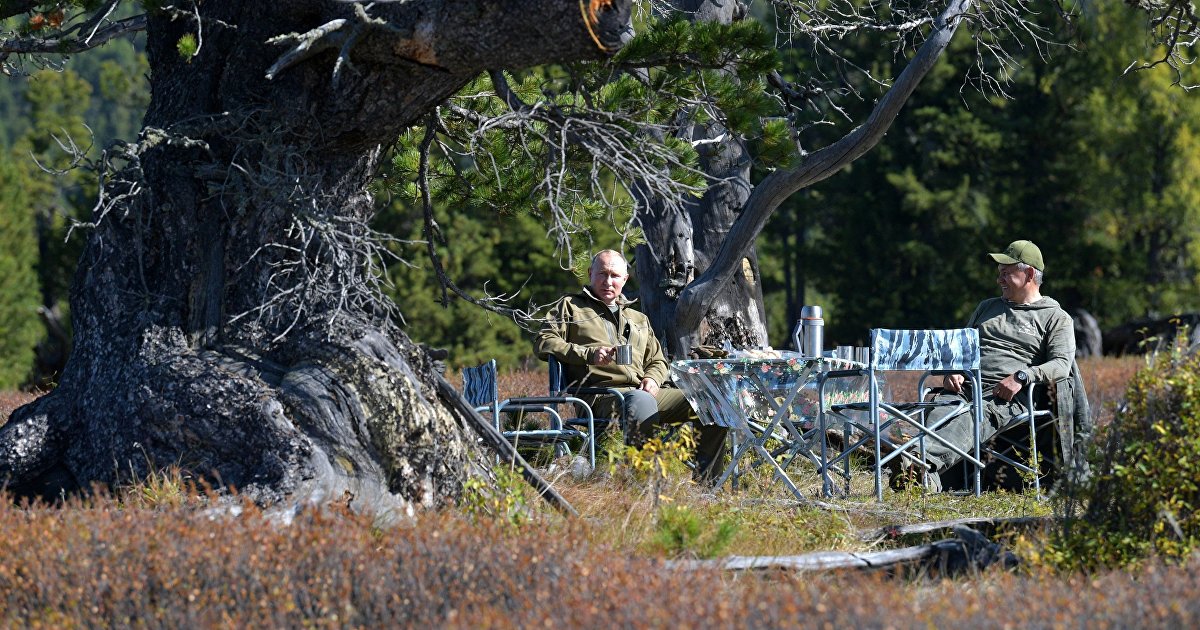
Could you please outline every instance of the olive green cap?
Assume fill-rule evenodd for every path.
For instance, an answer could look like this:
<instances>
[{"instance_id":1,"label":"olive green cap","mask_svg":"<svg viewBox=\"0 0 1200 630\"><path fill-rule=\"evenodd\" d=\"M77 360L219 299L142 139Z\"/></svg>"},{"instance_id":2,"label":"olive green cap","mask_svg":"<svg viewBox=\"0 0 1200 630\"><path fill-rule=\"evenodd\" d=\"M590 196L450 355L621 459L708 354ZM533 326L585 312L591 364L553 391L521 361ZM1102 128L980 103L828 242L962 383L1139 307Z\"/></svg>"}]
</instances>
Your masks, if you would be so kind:
<instances>
[{"instance_id":1,"label":"olive green cap","mask_svg":"<svg viewBox=\"0 0 1200 630\"><path fill-rule=\"evenodd\" d=\"M1033 242L1026 240L1018 240L1011 243L1003 253L989 253L990 257L998 263L1003 264L1011 264L1024 263L1040 271L1044 271L1044 261L1040 250Z\"/></svg>"}]
</instances>

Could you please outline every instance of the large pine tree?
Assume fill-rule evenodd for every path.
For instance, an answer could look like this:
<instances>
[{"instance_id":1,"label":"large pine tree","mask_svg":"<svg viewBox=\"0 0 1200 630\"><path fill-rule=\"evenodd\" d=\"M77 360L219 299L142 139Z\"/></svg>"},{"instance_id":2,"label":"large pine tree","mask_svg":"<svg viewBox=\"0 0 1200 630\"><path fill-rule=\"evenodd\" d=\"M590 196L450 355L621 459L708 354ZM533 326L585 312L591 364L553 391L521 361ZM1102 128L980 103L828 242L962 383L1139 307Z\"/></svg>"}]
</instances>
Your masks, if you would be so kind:
<instances>
[{"instance_id":1,"label":"large pine tree","mask_svg":"<svg viewBox=\"0 0 1200 630\"><path fill-rule=\"evenodd\" d=\"M0 433L0 473L21 493L50 495L175 464L265 502L338 498L348 493L372 509L436 503L456 494L473 461L471 441L420 349L393 325L376 282L389 254L369 225L376 208L368 187L388 146L405 130L420 123L412 198L431 209L437 174L460 168L521 175L562 234L578 223L576 211L627 207L646 240L637 257L645 303L673 353L716 334L762 342L762 315L753 245L769 216L791 195L836 173L875 147L963 23L971 27L984 72L1005 60L1002 34L1041 35L1024 0L934 3L774 2L781 35L762 28L740 3L697 0L637 3L617 0L330 2L315 0L204 2L193 11L147 2L148 14L113 20L109 0L64 17L55 2L0 3L0 19L25 14L41 31L0 41L0 57L76 52L145 28L153 94L140 137L106 154L102 196L87 224L88 240L71 292L76 344L58 390L17 412ZM887 31L903 69L885 77L839 53L838 40ZM813 62L794 75L775 72L770 47L776 41L800 42ZM770 172L752 174L752 154L777 156ZM841 97L866 99L861 117L850 117ZM441 172L429 164L438 154L453 163ZM423 233L436 239L442 227L430 220ZM616 54L608 65L577 65ZM494 160L506 148L513 161Z\"/></svg>"},{"instance_id":2,"label":"large pine tree","mask_svg":"<svg viewBox=\"0 0 1200 630\"><path fill-rule=\"evenodd\" d=\"M437 504L456 495L473 465L474 440L439 392L428 357L389 321L387 304L375 285L383 251L368 224L375 210L368 188L386 144L485 69L601 57L620 47L629 16L627 3L541 1L458 3L427 0L372 5L304 0L281 2L204 2L195 13L147 2L148 14L112 21L115 0L63 18L55 45L42 45L57 5L31 2L1 4L0 19L32 10L40 31L11 52L52 54L92 46L123 33L146 29L152 96L140 136L105 155L101 197L85 228L88 238L71 291L74 348L58 389L14 413L0 432L0 473L17 493L52 496L97 482L113 484L170 464L265 503L287 500L318 501L354 497L352 505L375 510Z\"/></svg>"}]
</instances>

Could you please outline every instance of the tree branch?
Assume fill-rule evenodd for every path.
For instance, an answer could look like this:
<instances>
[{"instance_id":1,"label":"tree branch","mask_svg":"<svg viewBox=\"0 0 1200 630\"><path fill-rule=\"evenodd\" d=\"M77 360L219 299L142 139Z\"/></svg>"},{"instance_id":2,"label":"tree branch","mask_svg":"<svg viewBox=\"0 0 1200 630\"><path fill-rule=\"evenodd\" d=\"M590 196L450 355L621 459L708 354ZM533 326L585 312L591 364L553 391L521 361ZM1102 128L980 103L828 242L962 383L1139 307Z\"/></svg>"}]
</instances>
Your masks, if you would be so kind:
<instances>
[{"instance_id":1,"label":"tree branch","mask_svg":"<svg viewBox=\"0 0 1200 630\"><path fill-rule=\"evenodd\" d=\"M704 315L704 307L741 267L741 260L755 241L773 212L783 201L799 190L830 177L877 145L923 78L935 64L949 44L963 17L972 5L971 0L951 0L934 22L934 29L891 88L880 100L864 123L835 143L813 153L795 168L773 172L754 189L742 213L732 226L719 251L706 271L681 293L677 310L676 326L682 330L694 330Z\"/></svg>"},{"instance_id":2,"label":"tree branch","mask_svg":"<svg viewBox=\"0 0 1200 630\"><path fill-rule=\"evenodd\" d=\"M955 525L953 529L956 537L931 543L898 549L873 552L854 552L822 551L792 556L734 556L713 560L684 560L668 562L669 567L690 570L718 568L733 571L779 569L801 571L855 569L880 569L912 564L920 564L951 574L975 572L998 563L1005 568L1015 567L1019 561L1016 556L976 531L964 525Z\"/></svg>"},{"instance_id":3,"label":"tree branch","mask_svg":"<svg viewBox=\"0 0 1200 630\"><path fill-rule=\"evenodd\" d=\"M486 67L521 67L550 62L601 57L621 47L629 16L629 2L625 0L591 0L590 8L561 0L511 0L465 5L454 10L446 10L441 0L395 0L369 3L353 0L356 20L335 19L305 33L292 33L273 38L272 43L296 42L296 46L282 56L267 73L268 78L324 50L341 49L347 40L362 39L356 47L356 57L371 61L403 60L457 75L471 75ZM343 49L340 55L345 60L348 51Z\"/></svg>"},{"instance_id":4,"label":"tree branch","mask_svg":"<svg viewBox=\"0 0 1200 630\"><path fill-rule=\"evenodd\" d=\"M114 22L96 30L86 36L41 38L35 37L14 37L0 41L0 62L12 54L75 54L100 46L112 40L145 30L147 23L147 16L143 14Z\"/></svg>"},{"instance_id":5,"label":"tree branch","mask_svg":"<svg viewBox=\"0 0 1200 630\"><path fill-rule=\"evenodd\" d=\"M578 513L569 502L528 464L505 438L463 398L461 394L440 375L436 375L438 395L484 440L485 444L500 455L502 461L511 463L520 470L522 476L538 493L547 503L566 516L577 517Z\"/></svg>"},{"instance_id":6,"label":"tree branch","mask_svg":"<svg viewBox=\"0 0 1200 630\"><path fill-rule=\"evenodd\" d=\"M478 298L461 289L446 272L436 248L436 243L441 235L441 231L433 214L433 206L429 185L429 153L437 133L438 122L436 112L428 116L425 134L420 145L417 182L421 197L424 226L423 234L433 269L442 291L442 305L448 305L447 291L452 292L460 298L472 304L507 317L523 329L532 330L529 324L534 318L533 312L498 305L515 296L490 296L485 299Z\"/></svg>"}]
</instances>

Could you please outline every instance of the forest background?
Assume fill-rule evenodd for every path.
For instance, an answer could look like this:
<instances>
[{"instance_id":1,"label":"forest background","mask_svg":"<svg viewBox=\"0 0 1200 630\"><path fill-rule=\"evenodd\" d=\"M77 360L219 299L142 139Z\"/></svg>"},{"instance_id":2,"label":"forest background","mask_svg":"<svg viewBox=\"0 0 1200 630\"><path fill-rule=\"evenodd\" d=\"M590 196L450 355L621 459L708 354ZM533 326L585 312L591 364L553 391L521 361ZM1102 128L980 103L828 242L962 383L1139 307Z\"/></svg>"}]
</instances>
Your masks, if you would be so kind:
<instances>
[{"instance_id":1,"label":"forest background","mask_svg":"<svg viewBox=\"0 0 1200 630\"><path fill-rule=\"evenodd\" d=\"M771 219L757 243L771 345L786 347L800 304L824 306L829 344L860 343L875 326L932 328L960 326L979 299L995 294L994 268L983 255L1021 237L1040 243L1048 261L1046 291L1070 310L1084 309L1096 317L1102 329L1137 319L1200 309L1196 286L1200 248L1200 185L1196 180L1200 100L1174 84L1180 77L1167 67L1124 73L1132 60L1154 58L1156 51L1145 48L1145 18L1116 1L1086 4L1070 32L1055 38L1072 46L1026 47L1005 74L1009 83L979 90L962 82L975 55L954 53L974 46L964 31L914 94L882 143L841 173L793 196ZM91 172L73 166L59 143L79 143L91 160L113 141L134 139L149 98L146 61L137 41L115 41L66 64L7 79L0 96L0 388L52 383L69 345L68 289L83 237L69 234L72 221L84 221L95 203L97 183ZM547 210L504 189L502 180L495 190L476 190L473 195L493 199L489 204L434 203L443 239L434 244L451 279L471 293L512 296L512 303L532 312L580 285L588 253L609 247L632 253L637 231L622 230L625 204L590 208L589 230L572 235L574 260L550 237ZM492 357L511 369L532 362L528 333L508 319L443 292L425 254L422 209L403 192L418 134L401 138L391 170L380 174L378 230L396 236L399 261L389 269L392 293L412 339L449 350L451 366L470 365ZM881 36L858 35L845 44L874 56L874 76L894 77L899 60ZM865 90L857 106L866 112L878 95ZM779 44L779 55L803 54ZM770 166L765 159L755 173L760 178ZM626 293L637 296L636 276Z\"/></svg>"}]
</instances>

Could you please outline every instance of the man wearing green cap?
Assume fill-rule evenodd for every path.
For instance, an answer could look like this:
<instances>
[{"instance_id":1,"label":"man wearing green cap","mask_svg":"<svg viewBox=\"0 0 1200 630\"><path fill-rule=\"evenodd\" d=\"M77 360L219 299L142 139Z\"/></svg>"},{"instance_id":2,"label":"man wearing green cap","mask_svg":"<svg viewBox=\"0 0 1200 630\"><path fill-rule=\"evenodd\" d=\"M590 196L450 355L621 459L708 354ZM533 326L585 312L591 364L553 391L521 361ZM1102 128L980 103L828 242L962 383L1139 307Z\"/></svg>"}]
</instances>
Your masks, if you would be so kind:
<instances>
[{"instance_id":1,"label":"man wearing green cap","mask_svg":"<svg viewBox=\"0 0 1200 630\"><path fill-rule=\"evenodd\" d=\"M1026 410L1016 395L1026 384L1055 382L1070 376L1075 354L1074 330L1071 318L1054 299L1041 294L1044 264L1040 249L1029 240L1018 240L1010 244L1003 252L988 254L996 262L1001 296L985 300L976 307L966 326L979 329L982 383L985 399L983 424L980 428L980 442L986 442L996 434L1012 425ZM934 440L927 440L927 456L932 472L927 478L927 485L940 489L939 471L945 471L961 459L957 453ZM971 414L962 414L937 431L939 435L968 453L974 448ZM944 376L943 386L951 395L964 395L964 377L960 375ZM906 477L893 474L893 486L901 485ZM930 414L930 424L942 419L936 411Z\"/></svg>"}]
</instances>

